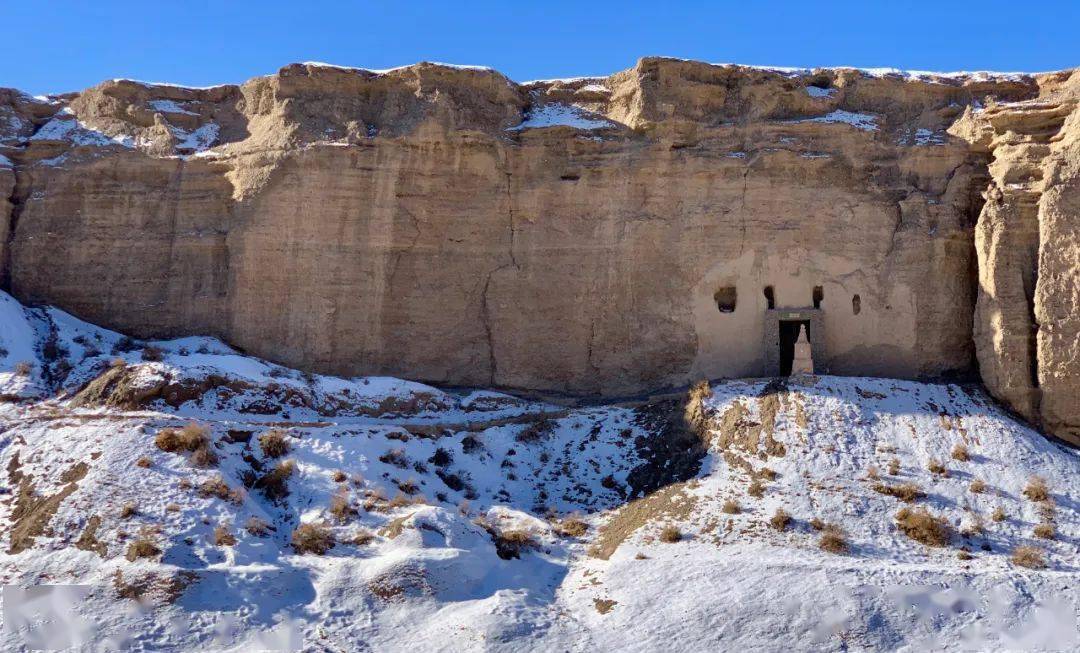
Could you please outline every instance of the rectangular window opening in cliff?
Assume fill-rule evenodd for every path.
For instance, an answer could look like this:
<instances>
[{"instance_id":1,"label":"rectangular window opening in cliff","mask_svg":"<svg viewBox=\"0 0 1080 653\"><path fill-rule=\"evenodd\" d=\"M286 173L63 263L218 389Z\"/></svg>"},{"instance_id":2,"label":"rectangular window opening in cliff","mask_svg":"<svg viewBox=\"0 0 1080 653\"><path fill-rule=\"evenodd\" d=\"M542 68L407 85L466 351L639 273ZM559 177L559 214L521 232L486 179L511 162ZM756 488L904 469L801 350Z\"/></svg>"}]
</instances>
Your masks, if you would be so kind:
<instances>
[{"instance_id":1,"label":"rectangular window opening in cliff","mask_svg":"<svg viewBox=\"0 0 1080 653\"><path fill-rule=\"evenodd\" d=\"M775 299L773 286L766 286L764 289L764 295L766 299L767 303L767 308L771 310L775 308Z\"/></svg>"},{"instance_id":2,"label":"rectangular window opening in cliff","mask_svg":"<svg viewBox=\"0 0 1080 653\"><path fill-rule=\"evenodd\" d=\"M824 297L823 288L822 286L816 286L813 288L812 297L813 307L816 309L820 309Z\"/></svg>"},{"instance_id":3,"label":"rectangular window opening in cliff","mask_svg":"<svg viewBox=\"0 0 1080 653\"><path fill-rule=\"evenodd\" d=\"M800 327L805 329L808 341L810 334L810 320L781 320L779 324L779 350L780 376L790 376L792 371L796 342L800 332Z\"/></svg>"},{"instance_id":4,"label":"rectangular window opening in cliff","mask_svg":"<svg viewBox=\"0 0 1080 653\"><path fill-rule=\"evenodd\" d=\"M737 292L735 287L722 287L714 295L714 299L717 305L718 309L721 313L731 313L735 311L737 298Z\"/></svg>"}]
</instances>

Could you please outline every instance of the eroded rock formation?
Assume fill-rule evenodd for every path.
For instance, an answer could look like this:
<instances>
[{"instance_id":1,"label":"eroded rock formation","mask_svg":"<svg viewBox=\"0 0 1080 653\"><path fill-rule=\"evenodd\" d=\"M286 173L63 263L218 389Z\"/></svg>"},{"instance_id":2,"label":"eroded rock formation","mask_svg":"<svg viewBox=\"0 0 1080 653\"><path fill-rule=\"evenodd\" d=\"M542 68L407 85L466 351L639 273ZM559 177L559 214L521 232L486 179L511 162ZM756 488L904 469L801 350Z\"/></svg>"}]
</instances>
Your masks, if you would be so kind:
<instances>
[{"instance_id":1,"label":"eroded rock formation","mask_svg":"<svg viewBox=\"0 0 1080 653\"><path fill-rule=\"evenodd\" d=\"M1077 75L920 76L837 69L792 72L651 58L606 78L516 84L495 71L423 64L382 72L298 63L239 86L193 89L114 80L77 94L35 100L15 91L0 91L0 142L11 166L0 166L4 284L22 300L54 303L89 320L144 336L214 334L259 356L332 374L385 373L430 381L594 395L642 393L703 377L763 375L766 287L776 308L821 308L826 351L814 351L815 365L832 373L922 377L977 369L994 395L1058 435L1080 437L1080 324Z\"/></svg>"}]
</instances>

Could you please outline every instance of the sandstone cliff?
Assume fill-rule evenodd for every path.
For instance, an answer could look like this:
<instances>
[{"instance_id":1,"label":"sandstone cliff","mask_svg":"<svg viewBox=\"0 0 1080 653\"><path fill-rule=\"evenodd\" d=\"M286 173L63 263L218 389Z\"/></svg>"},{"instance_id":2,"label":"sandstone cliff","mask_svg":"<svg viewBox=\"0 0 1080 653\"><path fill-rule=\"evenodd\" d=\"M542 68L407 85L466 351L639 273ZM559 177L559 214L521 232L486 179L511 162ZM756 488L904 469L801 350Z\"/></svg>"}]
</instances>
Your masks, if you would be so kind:
<instances>
[{"instance_id":1,"label":"sandstone cliff","mask_svg":"<svg viewBox=\"0 0 1080 653\"><path fill-rule=\"evenodd\" d=\"M784 71L651 58L610 77L517 84L495 71L423 64L382 72L300 63L238 86L193 89L114 80L77 94L35 100L12 90L0 94L0 142L13 165L2 168L5 287L24 300L53 302L87 319L144 336L213 334L258 355L322 372L393 374L430 381L593 395L631 394L684 383L698 377L762 375L767 287L777 308L821 307L826 333L814 360L824 372L917 378L979 370L993 393L1030 419L1067 438L1079 434L1078 247L1076 84L1065 74L1032 76L883 74L847 69ZM734 298L733 311L717 310L720 295Z\"/></svg>"}]
</instances>

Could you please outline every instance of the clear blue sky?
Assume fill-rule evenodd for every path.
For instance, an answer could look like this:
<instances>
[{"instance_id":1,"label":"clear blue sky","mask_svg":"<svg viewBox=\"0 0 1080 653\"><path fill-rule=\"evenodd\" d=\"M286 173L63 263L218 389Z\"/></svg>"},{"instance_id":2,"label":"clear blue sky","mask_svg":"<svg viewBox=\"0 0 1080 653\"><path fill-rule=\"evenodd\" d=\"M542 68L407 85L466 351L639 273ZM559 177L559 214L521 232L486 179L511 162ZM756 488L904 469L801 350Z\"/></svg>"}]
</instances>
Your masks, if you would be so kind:
<instances>
[{"instance_id":1,"label":"clear blue sky","mask_svg":"<svg viewBox=\"0 0 1080 653\"><path fill-rule=\"evenodd\" d=\"M885 2L754 2L610 2L599 0L576 2L376 2L308 0L216 1L0 0L0 84L38 93L78 90L108 78L123 77L200 86L238 81L273 72L286 63L312 60L379 69L424 60L493 66L517 80L611 73L632 66L639 56L657 54L721 62L812 67L843 65L931 70L969 70L1040 71L1080 66L1080 0Z\"/></svg>"}]
</instances>

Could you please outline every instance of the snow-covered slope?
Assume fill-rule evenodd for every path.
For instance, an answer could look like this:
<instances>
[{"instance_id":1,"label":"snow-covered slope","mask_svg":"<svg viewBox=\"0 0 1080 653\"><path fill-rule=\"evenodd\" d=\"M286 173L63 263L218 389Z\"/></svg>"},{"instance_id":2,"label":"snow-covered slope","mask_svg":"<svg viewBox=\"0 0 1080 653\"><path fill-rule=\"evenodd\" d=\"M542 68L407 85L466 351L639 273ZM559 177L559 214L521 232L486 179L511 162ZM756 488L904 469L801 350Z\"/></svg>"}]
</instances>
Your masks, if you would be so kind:
<instances>
[{"instance_id":1,"label":"snow-covered slope","mask_svg":"<svg viewBox=\"0 0 1080 653\"><path fill-rule=\"evenodd\" d=\"M76 607L59 615L66 627L43 626L40 610L6 604L2 648L13 651L35 637L55 649L82 643L164 650L632 650L993 650L1066 649L1080 645L1077 635L1080 456L1009 417L976 388L875 379L829 377L718 382L683 401L567 409L485 391L453 392L387 378L338 379L297 373L241 354L208 337L140 344L52 309L26 309L0 295L0 395L0 482L3 486L0 580L6 585L78 584ZM929 546L906 536L895 518L904 507L942 518L944 546ZM1042 570L1018 566L1010 556L1020 546L1036 547L1047 564ZM1045 480L1046 498L1025 490L1035 475ZM158 436L185 428L191 447ZM779 508L791 517L781 530L771 523ZM1053 525L1053 540L1034 536L1037 526ZM842 550L834 553L819 548L824 536ZM922 494L910 504L886 493L901 494ZM3 601L30 600L6 590Z\"/></svg>"}]
</instances>

